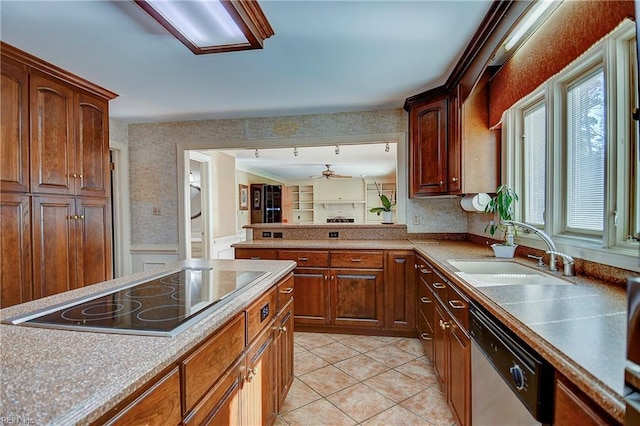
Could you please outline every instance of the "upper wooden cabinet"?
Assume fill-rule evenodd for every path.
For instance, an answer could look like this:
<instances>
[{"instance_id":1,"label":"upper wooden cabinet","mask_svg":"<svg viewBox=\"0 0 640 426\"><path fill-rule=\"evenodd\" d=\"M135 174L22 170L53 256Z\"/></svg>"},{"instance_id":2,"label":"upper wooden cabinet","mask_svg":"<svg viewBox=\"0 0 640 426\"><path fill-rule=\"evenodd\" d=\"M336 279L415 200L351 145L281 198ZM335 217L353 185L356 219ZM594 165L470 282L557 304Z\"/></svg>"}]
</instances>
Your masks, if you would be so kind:
<instances>
[{"instance_id":1,"label":"upper wooden cabinet","mask_svg":"<svg viewBox=\"0 0 640 426\"><path fill-rule=\"evenodd\" d=\"M438 88L410 99L407 103L409 114L410 161L409 168L410 181L409 194L410 198L440 195L457 195L465 193L494 192L499 181L500 149L499 131L488 129L488 95L487 91L488 75L484 75L462 105L459 85L450 92Z\"/></svg>"},{"instance_id":2,"label":"upper wooden cabinet","mask_svg":"<svg viewBox=\"0 0 640 426\"><path fill-rule=\"evenodd\" d=\"M28 192L29 188L28 107L29 103L28 82L28 75L26 67L22 64L9 58L2 58L0 69L1 79L0 84L1 92L0 113L0 191Z\"/></svg>"},{"instance_id":3,"label":"upper wooden cabinet","mask_svg":"<svg viewBox=\"0 0 640 426\"><path fill-rule=\"evenodd\" d=\"M107 197L109 192L108 165L108 116L107 101L75 90L47 76L32 75L30 81L31 163L31 192Z\"/></svg>"},{"instance_id":4,"label":"upper wooden cabinet","mask_svg":"<svg viewBox=\"0 0 640 426\"><path fill-rule=\"evenodd\" d=\"M410 197L448 194L448 173L447 168L448 156L447 152L448 140L448 97L443 97L416 105L410 112L410 162L409 167L410 183Z\"/></svg>"}]
</instances>

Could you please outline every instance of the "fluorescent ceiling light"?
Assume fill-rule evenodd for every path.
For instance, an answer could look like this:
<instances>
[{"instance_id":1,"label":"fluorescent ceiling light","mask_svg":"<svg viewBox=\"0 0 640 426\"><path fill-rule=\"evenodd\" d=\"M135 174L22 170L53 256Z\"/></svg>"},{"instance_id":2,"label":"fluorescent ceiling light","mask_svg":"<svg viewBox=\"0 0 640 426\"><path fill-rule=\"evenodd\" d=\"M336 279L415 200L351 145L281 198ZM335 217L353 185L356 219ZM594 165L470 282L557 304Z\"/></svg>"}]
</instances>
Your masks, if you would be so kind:
<instances>
[{"instance_id":1,"label":"fluorescent ceiling light","mask_svg":"<svg viewBox=\"0 0 640 426\"><path fill-rule=\"evenodd\" d=\"M196 54L214 53L262 48L263 41L274 34L273 30L267 20L256 0L187 0L183 1L167 0L133 0L144 10L191 50Z\"/></svg>"},{"instance_id":2,"label":"fluorescent ceiling light","mask_svg":"<svg viewBox=\"0 0 640 426\"><path fill-rule=\"evenodd\" d=\"M514 47L527 32L538 20L546 10L550 7L554 0L538 0L532 10L526 16L524 20L516 29L507 40L503 47L507 50L509 50Z\"/></svg>"}]
</instances>

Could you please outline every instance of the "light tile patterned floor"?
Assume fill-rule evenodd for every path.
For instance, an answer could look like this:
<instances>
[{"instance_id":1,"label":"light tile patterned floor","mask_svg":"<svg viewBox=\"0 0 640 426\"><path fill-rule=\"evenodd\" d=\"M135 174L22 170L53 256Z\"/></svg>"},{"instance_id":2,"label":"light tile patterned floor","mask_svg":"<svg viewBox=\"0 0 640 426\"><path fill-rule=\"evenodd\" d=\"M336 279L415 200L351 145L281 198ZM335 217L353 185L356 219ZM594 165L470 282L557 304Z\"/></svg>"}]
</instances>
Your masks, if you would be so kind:
<instances>
[{"instance_id":1,"label":"light tile patterned floor","mask_svg":"<svg viewBox=\"0 0 640 426\"><path fill-rule=\"evenodd\" d=\"M309 333L296 332L294 338L294 382L275 425L334 426L346 425L389 426L420 425L435 426L455 424L432 368L431 362L423 355L422 346L418 339Z\"/></svg>"}]
</instances>

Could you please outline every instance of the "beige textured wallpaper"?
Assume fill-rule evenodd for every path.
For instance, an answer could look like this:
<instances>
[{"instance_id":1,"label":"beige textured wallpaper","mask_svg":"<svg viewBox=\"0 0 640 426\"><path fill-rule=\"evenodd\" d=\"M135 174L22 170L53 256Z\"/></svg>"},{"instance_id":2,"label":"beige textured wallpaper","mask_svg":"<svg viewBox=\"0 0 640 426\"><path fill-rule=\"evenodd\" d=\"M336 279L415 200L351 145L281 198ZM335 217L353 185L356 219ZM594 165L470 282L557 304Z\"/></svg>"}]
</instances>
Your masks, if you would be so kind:
<instances>
[{"instance_id":1,"label":"beige textured wallpaper","mask_svg":"<svg viewBox=\"0 0 640 426\"><path fill-rule=\"evenodd\" d=\"M133 124L128 126L128 141L130 149L130 183L132 244L178 244L177 171L176 144L195 144L213 149L245 144L252 140L267 141L300 138L369 135L373 134L407 132L408 126L408 114L401 109L277 117L159 123ZM459 205L459 199L409 200L407 222L411 232L467 232L466 215ZM412 225L411 218L416 214L424 216L418 225ZM153 207L160 207L161 215L153 215Z\"/></svg>"}]
</instances>

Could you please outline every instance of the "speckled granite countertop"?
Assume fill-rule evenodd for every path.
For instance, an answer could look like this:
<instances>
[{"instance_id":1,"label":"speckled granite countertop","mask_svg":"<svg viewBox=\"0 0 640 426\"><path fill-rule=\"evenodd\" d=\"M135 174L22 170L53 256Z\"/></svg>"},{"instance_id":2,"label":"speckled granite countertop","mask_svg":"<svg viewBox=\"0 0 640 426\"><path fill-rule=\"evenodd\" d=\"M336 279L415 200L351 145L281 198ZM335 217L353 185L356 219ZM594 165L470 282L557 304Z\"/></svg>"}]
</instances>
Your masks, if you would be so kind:
<instances>
[{"instance_id":1,"label":"speckled granite countertop","mask_svg":"<svg viewBox=\"0 0 640 426\"><path fill-rule=\"evenodd\" d=\"M418 241L413 244L417 252L436 265L472 299L484 307L512 330L553 365L555 369L565 376L616 419L623 422L625 408L623 399L624 375L626 356L627 300L624 288L610 285L584 277L563 277L559 272L553 275L570 281L574 285L521 285L482 287L473 287L457 275L458 270L449 264L448 260L476 259L497 262L490 248L467 242L451 242L441 241L437 244L424 244ZM512 260L532 267L535 262L517 258ZM549 273L548 269L539 269L544 273Z\"/></svg>"},{"instance_id":2,"label":"speckled granite countertop","mask_svg":"<svg viewBox=\"0 0 640 426\"><path fill-rule=\"evenodd\" d=\"M294 269L295 263L290 261L208 260L189 260L149 273L140 273L0 310L0 318L4 319L130 283L161 273L174 271L182 267L212 266L219 269L245 271L266 271L272 273L247 287L189 328L172 338L57 330L0 324L0 399L0 419L1 423L48 424L89 424L171 364L248 305L262 293Z\"/></svg>"},{"instance_id":3,"label":"speckled granite countertop","mask_svg":"<svg viewBox=\"0 0 640 426\"><path fill-rule=\"evenodd\" d=\"M334 250L347 249L354 249L402 250L413 250L414 246L410 241L406 240L304 240L268 240L256 240L245 242L236 243L232 245L235 248L250 248L273 249L330 249ZM428 244L427 241L422 244Z\"/></svg>"}]
</instances>

